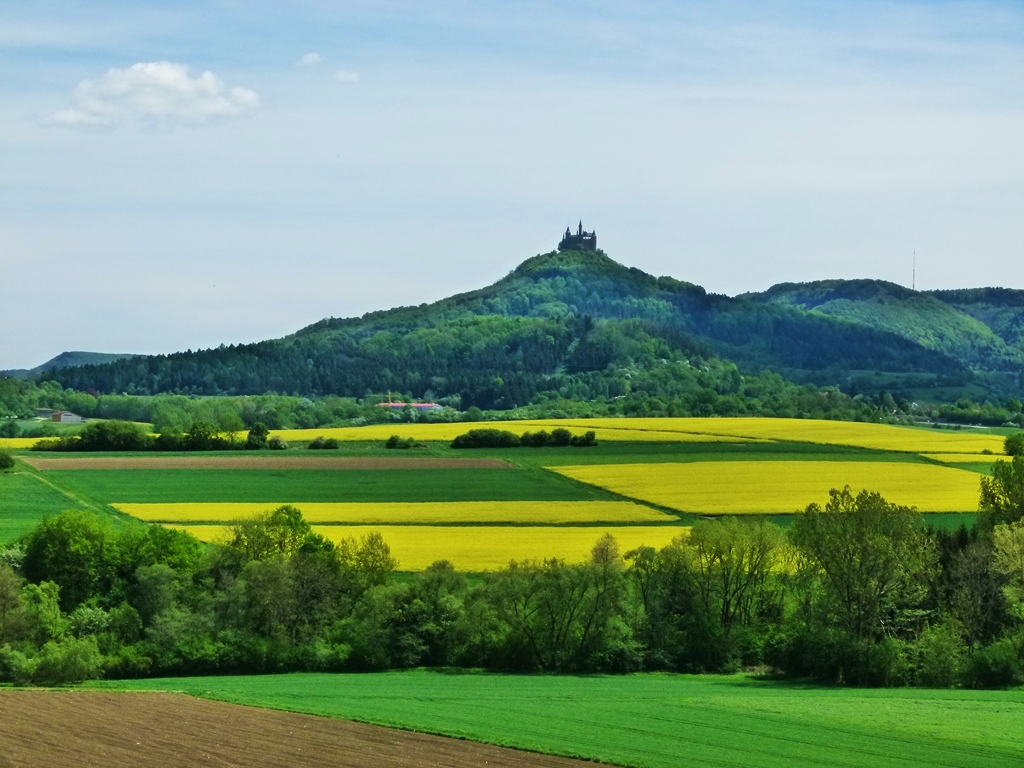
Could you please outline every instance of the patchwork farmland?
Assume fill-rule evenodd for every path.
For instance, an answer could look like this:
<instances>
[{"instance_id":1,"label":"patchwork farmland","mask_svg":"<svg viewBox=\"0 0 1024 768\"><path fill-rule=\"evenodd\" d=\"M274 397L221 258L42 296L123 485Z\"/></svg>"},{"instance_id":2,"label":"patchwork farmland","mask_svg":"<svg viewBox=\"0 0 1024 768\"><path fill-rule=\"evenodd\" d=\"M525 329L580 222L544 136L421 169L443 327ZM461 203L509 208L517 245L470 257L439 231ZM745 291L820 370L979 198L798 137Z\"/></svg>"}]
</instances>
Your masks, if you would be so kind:
<instances>
[{"instance_id":1,"label":"patchwork farmland","mask_svg":"<svg viewBox=\"0 0 1024 768\"><path fill-rule=\"evenodd\" d=\"M304 449L322 430L289 434L289 451L180 454L49 454L19 450L16 469L0 474L6 541L27 530L43 515L71 507L99 510L124 524L128 542L144 524L184 530L209 543L228 540L232 522L285 505L298 507L314 532L332 543L385 540L403 572L385 587L372 587L342 622L326 621L315 643L286 645L284 631L305 632L308 613L281 591L265 599L251 584L273 589L290 583L276 558L252 562L208 604L225 607L224 630L193 645L165 645L168 633L201 626L186 609L150 616L145 648L162 679L95 681L98 692L64 693L53 705L96 717L95 728L72 727L51 708L23 701L13 708L37 706L38 716L11 719L11 737L38 750L25 764L61 764L64 738L112 765L108 719L117 695L139 697L131 721L148 734L165 711L250 722L251 706L307 713L316 741L362 751L351 765L386 764L382 748L395 743L397 764L412 764L411 751L454 765L486 760L525 765L570 764L571 757L644 768L679 765L681 758L695 765L999 766L1021 763L1019 691L851 689L769 682L757 677L668 674L505 676L496 670L593 671L595 667L557 665L578 651L567 645L560 658L522 642L546 617L520 631L510 607L538 610L537 604L512 602L516 595L553 594L577 573L598 593L601 558L580 569L553 563L506 568L509 562L550 558L586 562L600 537L612 535L621 552L682 542L659 559L698 545L709 534L743 530L783 538L773 526L743 526L736 519L784 522L837 487L878 490L897 503L914 506L934 524L967 522L977 508L980 480L999 458L1000 436L863 425L748 419L623 420L601 422L598 446L454 450L447 438L467 425L391 425L371 440L363 427L330 452ZM457 737L464 747L340 724L333 717ZM430 639L436 626L450 626L460 644L436 658L401 622ZM427 664L448 670L350 675L317 674L322 670L374 670ZM188 736L197 751L223 748L213 728L197 728ZM664 669L663 654L650 666L616 666L624 648L610 643L606 670ZM256 744L264 728L292 728L297 721L270 715L249 726ZM277 754L238 740L232 743L255 766ZM296 670L305 674L190 678L186 674ZM550 758L488 751L480 742L560 755ZM788 572L795 559L780 549L764 573ZM393 433L419 443L407 451L386 450L383 441ZM566 426L564 422L494 425L520 432ZM301 764L284 735L274 740L289 763ZM478 584L454 598L446 583ZM445 559L461 572L492 576L464 576L431 564ZM772 663L736 655L734 667ZM62 740L36 738L39 721ZM728 517L722 524L692 528L696 520ZM252 633L246 646L229 642L240 631ZM709 670L673 661L672 671ZM442 611L457 604L457 625ZM706 638L716 654L724 636ZM176 538L152 527L144 536ZM141 691L185 692L198 699ZM613 641L620 619L606 621ZM155 751L152 764L163 764L167 753ZM909 659L919 659L918 646L907 645ZM174 753L192 748L176 737ZM576 434L589 423L572 422Z\"/></svg>"},{"instance_id":2,"label":"patchwork farmland","mask_svg":"<svg viewBox=\"0 0 1024 768\"><path fill-rule=\"evenodd\" d=\"M66 506L104 507L112 514L187 529L206 542L220 540L232 520L287 504L297 506L322 535L335 541L375 531L382 532L403 570L420 570L443 558L465 571L498 569L513 559L586 558L593 543L606 531L615 535L623 552L641 545L662 547L702 517L758 515L785 520L812 502L825 503L830 488L876 489L892 501L914 507L934 521L960 524L976 510L980 474L989 470L1002 448L1002 436L869 424L753 418L643 418L509 422L485 425L519 433L563 427L577 433L593 429L598 435L598 447L453 450L448 443L474 424L393 424L364 427L276 432L292 444L291 451L271 454L236 453L96 455L19 452L25 466L19 480L4 480L49 497L38 509L50 513ZM419 442L417 449L398 452L383 449L383 442L393 434ZM339 440L338 450L309 452L300 447L319 436ZM7 540L24 530L33 520L9 514Z\"/></svg>"}]
</instances>

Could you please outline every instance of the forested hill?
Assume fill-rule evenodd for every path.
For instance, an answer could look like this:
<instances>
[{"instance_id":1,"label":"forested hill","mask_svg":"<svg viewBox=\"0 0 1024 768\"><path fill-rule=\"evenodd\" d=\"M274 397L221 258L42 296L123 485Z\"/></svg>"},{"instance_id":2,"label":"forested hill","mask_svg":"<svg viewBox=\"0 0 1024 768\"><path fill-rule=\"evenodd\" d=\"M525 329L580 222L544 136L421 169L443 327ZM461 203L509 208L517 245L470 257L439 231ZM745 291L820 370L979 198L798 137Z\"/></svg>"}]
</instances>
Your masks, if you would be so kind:
<instances>
[{"instance_id":1,"label":"forested hill","mask_svg":"<svg viewBox=\"0 0 1024 768\"><path fill-rule=\"evenodd\" d=\"M888 282L869 280L834 280L799 284L779 284L761 294L747 294L741 298L781 306L793 307L844 320L857 325L897 334L925 348L940 351L976 370L1016 371L1024 364L1024 292L1005 289L917 292Z\"/></svg>"},{"instance_id":2,"label":"forested hill","mask_svg":"<svg viewBox=\"0 0 1024 768\"><path fill-rule=\"evenodd\" d=\"M67 351L62 353L42 364L32 369L3 370L2 374L19 378L27 378L40 373L53 370L86 365L97 365L135 356L130 354L104 353L77 351Z\"/></svg>"},{"instance_id":3,"label":"forested hill","mask_svg":"<svg viewBox=\"0 0 1024 768\"><path fill-rule=\"evenodd\" d=\"M884 283L865 283L861 297L845 297L843 283L779 286L764 294L733 298L710 294L699 286L625 267L599 252L547 253L530 259L492 286L430 304L370 313L360 318L326 319L285 338L255 344L132 359L55 371L47 376L76 389L134 393L253 394L269 392L358 396L389 392L435 398L460 395L462 407L507 408L527 403L543 392L579 399L620 397L640 386L671 390L686 370L704 373L719 382L741 372L777 371L794 380L847 386L867 373L917 388L974 382L1005 395L1019 392L1020 339L1011 340L1010 326L1019 322L1024 300L1014 304L1007 296L918 294ZM1000 318L999 331L985 325L988 315ZM937 334L928 335L939 319L944 324ZM667 365L680 376L657 373ZM979 307L976 317L960 306Z\"/></svg>"}]
</instances>

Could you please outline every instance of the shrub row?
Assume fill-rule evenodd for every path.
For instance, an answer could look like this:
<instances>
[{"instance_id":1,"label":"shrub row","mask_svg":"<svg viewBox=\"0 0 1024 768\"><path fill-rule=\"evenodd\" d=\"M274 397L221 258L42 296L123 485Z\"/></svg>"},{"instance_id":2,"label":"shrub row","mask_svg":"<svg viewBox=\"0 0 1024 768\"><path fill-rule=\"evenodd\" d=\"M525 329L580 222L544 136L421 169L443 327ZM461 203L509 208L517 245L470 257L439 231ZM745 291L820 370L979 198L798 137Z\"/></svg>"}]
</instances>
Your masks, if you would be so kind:
<instances>
[{"instance_id":1,"label":"shrub row","mask_svg":"<svg viewBox=\"0 0 1024 768\"><path fill-rule=\"evenodd\" d=\"M472 430L456 437L450 447L457 449L535 447L591 447L597 445L595 431L589 431L581 435L574 435L567 429L557 428L550 431L526 432L521 436L508 431L491 428L483 428Z\"/></svg>"}]
</instances>

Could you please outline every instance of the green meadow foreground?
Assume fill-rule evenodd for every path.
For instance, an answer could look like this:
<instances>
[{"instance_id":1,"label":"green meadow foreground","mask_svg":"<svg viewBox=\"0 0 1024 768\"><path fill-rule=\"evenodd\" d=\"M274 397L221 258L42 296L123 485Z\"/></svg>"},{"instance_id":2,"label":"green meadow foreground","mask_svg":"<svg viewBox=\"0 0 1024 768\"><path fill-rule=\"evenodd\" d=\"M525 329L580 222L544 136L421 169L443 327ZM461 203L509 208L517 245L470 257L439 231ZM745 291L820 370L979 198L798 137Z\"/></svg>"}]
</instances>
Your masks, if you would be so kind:
<instances>
[{"instance_id":1,"label":"green meadow foreground","mask_svg":"<svg viewBox=\"0 0 1024 768\"><path fill-rule=\"evenodd\" d=\"M88 687L106 690L146 690L179 691L209 699L362 721L640 768L666 768L680 766L832 766L877 768L926 766L1001 767L1024 765L1024 690L984 691L899 689L844 689L764 681L745 676L690 676L659 674L620 676L530 676L412 671L355 675L306 674L234 677L204 677L98 682Z\"/></svg>"}]
</instances>

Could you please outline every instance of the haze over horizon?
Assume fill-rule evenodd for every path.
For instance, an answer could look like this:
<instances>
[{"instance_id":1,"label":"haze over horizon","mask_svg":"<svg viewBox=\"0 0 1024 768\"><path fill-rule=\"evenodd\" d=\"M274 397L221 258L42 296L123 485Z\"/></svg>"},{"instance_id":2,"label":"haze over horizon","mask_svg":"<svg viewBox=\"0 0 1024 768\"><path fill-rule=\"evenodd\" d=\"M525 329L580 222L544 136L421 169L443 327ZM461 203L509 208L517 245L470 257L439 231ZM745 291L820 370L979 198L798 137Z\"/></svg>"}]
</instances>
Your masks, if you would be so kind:
<instances>
[{"instance_id":1,"label":"haze over horizon","mask_svg":"<svg viewBox=\"0 0 1024 768\"><path fill-rule=\"evenodd\" d=\"M0 10L1 63L0 246L0 369L33 367L66 350L156 353L282 337L320 319L427 302L492 283L528 257L553 249L567 224L596 228L600 246L615 261L733 295L783 282L872 277L909 286L915 250L918 289L1024 285L1024 5L1012 2L723 3L519 3L494 8L458 2L300 3L75 2L7 2Z\"/></svg>"}]
</instances>

